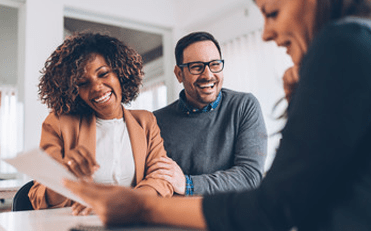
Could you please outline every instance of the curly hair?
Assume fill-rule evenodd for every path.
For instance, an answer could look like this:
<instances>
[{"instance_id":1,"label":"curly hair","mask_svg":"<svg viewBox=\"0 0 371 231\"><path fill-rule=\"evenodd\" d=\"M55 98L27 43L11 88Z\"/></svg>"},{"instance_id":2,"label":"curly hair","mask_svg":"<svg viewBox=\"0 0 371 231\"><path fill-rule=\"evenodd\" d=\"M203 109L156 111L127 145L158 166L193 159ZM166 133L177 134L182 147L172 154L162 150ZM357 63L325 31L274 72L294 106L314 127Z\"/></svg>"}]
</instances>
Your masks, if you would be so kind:
<instances>
[{"instance_id":1,"label":"curly hair","mask_svg":"<svg viewBox=\"0 0 371 231\"><path fill-rule=\"evenodd\" d=\"M118 78L122 89L122 103L127 104L136 98L139 92L140 85L142 84L143 73L142 68L143 64L141 56L134 50L130 48L117 39L104 34L89 32L78 32L67 38L64 41L51 55L47 60L41 72L40 82L38 86L39 90L38 93L42 103L44 103L58 115L65 114L89 114L94 111L79 97L79 88L77 84L78 80L83 76L85 65L97 54L102 55L107 63Z\"/></svg>"}]
</instances>

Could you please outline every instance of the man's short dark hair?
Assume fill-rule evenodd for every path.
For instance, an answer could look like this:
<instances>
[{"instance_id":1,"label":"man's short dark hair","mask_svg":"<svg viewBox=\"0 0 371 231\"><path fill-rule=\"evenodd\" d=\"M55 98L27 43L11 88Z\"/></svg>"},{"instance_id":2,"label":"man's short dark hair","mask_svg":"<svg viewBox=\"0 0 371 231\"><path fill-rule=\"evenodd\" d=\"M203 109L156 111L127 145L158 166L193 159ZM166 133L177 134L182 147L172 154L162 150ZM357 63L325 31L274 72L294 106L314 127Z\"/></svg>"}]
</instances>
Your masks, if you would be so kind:
<instances>
[{"instance_id":1,"label":"man's short dark hair","mask_svg":"<svg viewBox=\"0 0 371 231\"><path fill-rule=\"evenodd\" d=\"M175 52L176 64L178 65L183 64L183 51L190 45L197 42L204 41L212 41L215 45L219 51L220 57L222 57L221 50L218 42L214 37L214 36L207 32L194 32L185 36L178 41L175 48Z\"/></svg>"}]
</instances>

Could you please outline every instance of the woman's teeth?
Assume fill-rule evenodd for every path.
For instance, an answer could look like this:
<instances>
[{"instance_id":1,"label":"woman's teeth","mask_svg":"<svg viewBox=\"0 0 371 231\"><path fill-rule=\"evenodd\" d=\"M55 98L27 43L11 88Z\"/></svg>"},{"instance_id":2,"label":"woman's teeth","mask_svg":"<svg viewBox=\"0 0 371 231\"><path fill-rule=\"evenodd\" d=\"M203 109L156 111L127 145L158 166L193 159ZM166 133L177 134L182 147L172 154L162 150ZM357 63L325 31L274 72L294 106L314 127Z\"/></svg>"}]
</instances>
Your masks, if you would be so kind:
<instances>
[{"instance_id":1,"label":"woman's teeth","mask_svg":"<svg viewBox=\"0 0 371 231\"><path fill-rule=\"evenodd\" d=\"M97 99L95 99L93 100L97 103L103 103L108 101L112 93L113 92L109 92L107 93L101 97Z\"/></svg>"}]
</instances>

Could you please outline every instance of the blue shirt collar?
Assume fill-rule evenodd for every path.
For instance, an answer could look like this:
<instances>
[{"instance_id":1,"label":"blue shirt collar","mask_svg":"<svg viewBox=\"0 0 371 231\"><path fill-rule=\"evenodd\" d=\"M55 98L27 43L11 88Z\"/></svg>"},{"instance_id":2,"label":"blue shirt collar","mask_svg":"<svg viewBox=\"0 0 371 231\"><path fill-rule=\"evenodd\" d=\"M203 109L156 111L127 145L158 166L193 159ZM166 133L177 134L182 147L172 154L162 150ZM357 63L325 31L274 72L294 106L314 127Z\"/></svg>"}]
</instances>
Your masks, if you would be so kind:
<instances>
[{"instance_id":1,"label":"blue shirt collar","mask_svg":"<svg viewBox=\"0 0 371 231\"><path fill-rule=\"evenodd\" d=\"M199 113L208 112L214 110L219 104L221 100L222 96L221 91L219 93L215 101L211 103L200 109L194 107L187 103L186 95L185 94L185 90L183 89L179 94L179 103L180 109L184 112L188 114Z\"/></svg>"}]
</instances>

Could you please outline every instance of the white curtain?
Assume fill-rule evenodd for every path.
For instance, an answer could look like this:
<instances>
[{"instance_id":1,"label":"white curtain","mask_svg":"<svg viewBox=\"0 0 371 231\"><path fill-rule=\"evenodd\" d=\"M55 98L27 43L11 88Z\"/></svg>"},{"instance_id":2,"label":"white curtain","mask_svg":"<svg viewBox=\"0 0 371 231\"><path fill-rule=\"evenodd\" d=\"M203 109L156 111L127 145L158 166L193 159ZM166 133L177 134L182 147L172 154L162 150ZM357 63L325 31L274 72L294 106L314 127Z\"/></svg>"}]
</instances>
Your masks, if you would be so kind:
<instances>
[{"instance_id":1,"label":"white curtain","mask_svg":"<svg viewBox=\"0 0 371 231\"><path fill-rule=\"evenodd\" d=\"M282 76L285 70L290 66L292 66L292 62L290 58L285 52L285 48L278 48L274 42L263 42L261 36L261 31L259 30L250 33L242 35L229 41L222 43L221 46L225 62L224 77L224 87L239 91L253 93L260 103L266 124L268 133L268 157L266 162L265 169L268 170L274 158L275 153L280 137L279 135L275 135L283 126L285 121L276 119L287 105L281 104L279 109L273 112L274 105L284 96L282 85Z\"/></svg>"},{"instance_id":2,"label":"white curtain","mask_svg":"<svg viewBox=\"0 0 371 231\"><path fill-rule=\"evenodd\" d=\"M11 86L0 86L0 158L7 158L15 156L18 152L22 150L23 144L23 135L22 131L23 127L23 108L22 104L17 101L17 91L15 87ZM11 175L17 172L13 167L9 165L4 162L0 162L0 176L4 177L9 174Z\"/></svg>"}]
</instances>

